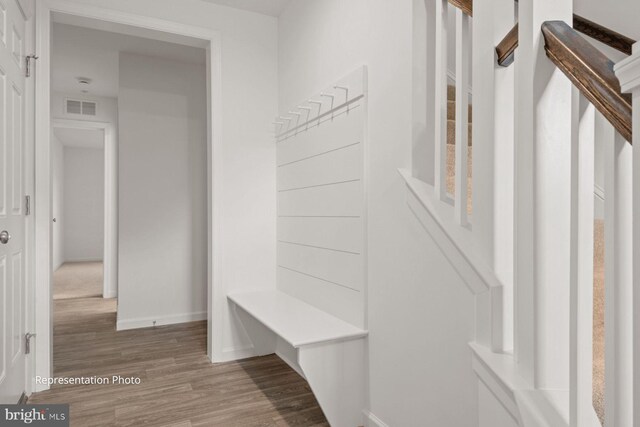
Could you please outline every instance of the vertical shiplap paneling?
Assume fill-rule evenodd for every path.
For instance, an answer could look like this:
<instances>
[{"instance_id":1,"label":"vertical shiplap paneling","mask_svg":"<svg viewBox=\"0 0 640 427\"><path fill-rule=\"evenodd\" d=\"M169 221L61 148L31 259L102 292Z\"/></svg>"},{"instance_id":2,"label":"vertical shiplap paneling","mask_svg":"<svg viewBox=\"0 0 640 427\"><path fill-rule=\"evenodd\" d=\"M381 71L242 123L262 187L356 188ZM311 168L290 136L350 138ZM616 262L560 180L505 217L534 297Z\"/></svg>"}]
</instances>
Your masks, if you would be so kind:
<instances>
[{"instance_id":1,"label":"vertical shiplap paneling","mask_svg":"<svg viewBox=\"0 0 640 427\"><path fill-rule=\"evenodd\" d=\"M315 306L333 315L360 327L364 327L365 255L364 232L365 201L364 166L365 142L365 97L360 99L331 113L329 104L324 104L310 115L322 117L277 139L278 255L278 289ZM363 79L363 70L358 71L335 86L350 87L350 96L342 89L334 88L334 107L359 93L353 86L363 87L364 81L352 85L353 79Z\"/></svg>"}]
</instances>

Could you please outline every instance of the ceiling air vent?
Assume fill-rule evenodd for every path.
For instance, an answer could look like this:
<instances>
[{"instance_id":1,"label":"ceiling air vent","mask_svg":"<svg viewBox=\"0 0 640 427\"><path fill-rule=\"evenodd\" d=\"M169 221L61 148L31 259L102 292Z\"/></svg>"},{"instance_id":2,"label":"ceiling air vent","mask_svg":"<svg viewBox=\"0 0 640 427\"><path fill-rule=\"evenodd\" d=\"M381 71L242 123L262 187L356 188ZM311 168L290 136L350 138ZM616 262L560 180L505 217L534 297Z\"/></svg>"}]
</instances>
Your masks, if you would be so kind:
<instances>
[{"instance_id":1,"label":"ceiling air vent","mask_svg":"<svg viewBox=\"0 0 640 427\"><path fill-rule=\"evenodd\" d=\"M69 114L81 114L82 112L82 103L81 101L71 100L67 100L66 103L66 112Z\"/></svg>"},{"instance_id":2,"label":"ceiling air vent","mask_svg":"<svg viewBox=\"0 0 640 427\"><path fill-rule=\"evenodd\" d=\"M82 114L84 115L95 116L96 114L96 103L94 102L84 102L83 100L82 105Z\"/></svg>"},{"instance_id":3,"label":"ceiling air vent","mask_svg":"<svg viewBox=\"0 0 640 427\"><path fill-rule=\"evenodd\" d=\"M85 101L70 99L66 99L65 106L66 106L65 110L67 114L83 115L90 116L95 116L97 109L97 103L92 101Z\"/></svg>"}]
</instances>

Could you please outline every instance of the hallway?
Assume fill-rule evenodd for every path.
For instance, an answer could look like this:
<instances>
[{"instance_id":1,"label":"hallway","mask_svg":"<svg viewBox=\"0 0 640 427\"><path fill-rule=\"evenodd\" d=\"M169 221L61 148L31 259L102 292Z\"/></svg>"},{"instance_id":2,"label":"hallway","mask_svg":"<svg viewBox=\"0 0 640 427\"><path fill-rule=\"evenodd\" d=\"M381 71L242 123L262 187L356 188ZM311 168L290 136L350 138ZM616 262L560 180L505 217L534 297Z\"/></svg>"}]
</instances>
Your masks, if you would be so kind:
<instances>
[{"instance_id":1,"label":"hallway","mask_svg":"<svg viewBox=\"0 0 640 427\"><path fill-rule=\"evenodd\" d=\"M53 282L54 286L53 295L54 300L77 298L102 297L103 291L103 262L66 262L53 273Z\"/></svg>"},{"instance_id":2,"label":"hallway","mask_svg":"<svg viewBox=\"0 0 640 427\"><path fill-rule=\"evenodd\" d=\"M124 377L140 377L140 385L54 385L50 391L33 394L28 403L70 403L71 426L137 426L141 425L164 426L316 426L327 425L323 414L306 382L275 355L215 365L211 365L206 355L206 322L200 322L116 332L116 299L90 298L58 299L54 300L54 377L107 377L110 381L113 375Z\"/></svg>"}]
</instances>

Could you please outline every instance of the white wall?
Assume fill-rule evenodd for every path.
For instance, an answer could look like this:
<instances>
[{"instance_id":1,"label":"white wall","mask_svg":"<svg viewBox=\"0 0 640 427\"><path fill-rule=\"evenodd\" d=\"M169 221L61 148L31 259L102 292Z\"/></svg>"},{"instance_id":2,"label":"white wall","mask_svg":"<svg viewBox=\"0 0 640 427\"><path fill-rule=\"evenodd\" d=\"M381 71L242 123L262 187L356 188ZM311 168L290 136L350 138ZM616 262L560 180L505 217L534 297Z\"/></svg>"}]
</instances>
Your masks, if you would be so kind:
<instances>
[{"instance_id":1,"label":"white wall","mask_svg":"<svg viewBox=\"0 0 640 427\"><path fill-rule=\"evenodd\" d=\"M104 149L68 147L64 147L64 256L66 262L91 261L103 260L104 236Z\"/></svg>"},{"instance_id":2,"label":"white wall","mask_svg":"<svg viewBox=\"0 0 640 427\"><path fill-rule=\"evenodd\" d=\"M83 97L82 89L87 89L92 95L116 98L118 93L118 70L119 52L135 53L187 62L205 63L205 57L202 53L202 48L191 47L148 38L111 32L108 28L90 28L74 25L78 23L71 20L71 26L60 22L71 19L62 15L54 15L54 22L52 26L52 87L53 91L75 94L76 97ZM77 81L78 76L91 77L91 84L83 88Z\"/></svg>"},{"instance_id":3,"label":"white wall","mask_svg":"<svg viewBox=\"0 0 640 427\"><path fill-rule=\"evenodd\" d=\"M640 2L633 0L600 1L590 0L574 0L574 12L579 15L599 24L614 30L622 34L635 40L640 40L640 28L637 22L637 17L640 16Z\"/></svg>"},{"instance_id":4,"label":"white wall","mask_svg":"<svg viewBox=\"0 0 640 427\"><path fill-rule=\"evenodd\" d=\"M64 148L61 142L52 131L51 138L53 162L52 169L53 174L52 191L53 197L52 214L56 221L53 225L53 271L57 270L65 261L64 252L64 189Z\"/></svg>"},{"instance_id":5,"label":"white wall","mask_svg":"<svg viewBox=\"0 0 640 427\"><path fill-rule=\"evenodd\" d=\"M591 0L574 0L574 12L578 15L618 32L637 41L640 40L640 29L637 23L637 17L640 16L640 3L636 0L619 0L606 2ZM627 55L600 42L586 36L584 37L604 53L610 59L615 63L625 59Z\"/></svg>"},{"instance_id":6,"label":"white wall","mask_svg":"<svg viewBox=\"0 0 640 427\"><path fill-rule=\"evenodd\" d=\"M280 111L286 113L287 109L363 64L369 66L369 147L368 302L370 411L389 426L427 425L464 427L477 425L477 386L467 345L474 337L474 300L441 252L410 212L406 204L404 184L397 172L398 167L410 168L412 113L412 2L391 2L387 0L323 0L319 1L291 1L281 16L279 23L279 75Z\"/></svg>"},{"instance_id":7,"label":"white wall","mask_svg":"<svg viewBox=\"0 0 640 427\"><path fill-rule=\"evenodd\" d=\"M222 110L220 128L216 130L221 136L220 161L226 168L214 172L220 189L216 195L216 222L221 230L216 238L219 243L216 289L218 297L209 296L215 306L213 310L213 328L209 337L209 347L215 361L221 361L252 353L246 349L248 341L228 311L225 295L228 290L244 288L275 288L275 197L275 153L271 123L277 112L277 22L276 18L220 6L197 0L181 0L179 9L174 0L83 0L81 4L109 9L113 12L123 12L216 30L221 34L221 93Z\"/></svg>"},{"instance_id":8,"label":"white wall","mask_svg":"<svg viewBox=\"0 0 640 427\"><path fill-rule=\"evenodd\" d=\"M206 318L207 267L206 164L206 78L204 66L184 63L139 55L120 53L119 130L119 292L118 327L122 328L151 325L154 320L159 324Z\"/></svg>"}]
</instances>

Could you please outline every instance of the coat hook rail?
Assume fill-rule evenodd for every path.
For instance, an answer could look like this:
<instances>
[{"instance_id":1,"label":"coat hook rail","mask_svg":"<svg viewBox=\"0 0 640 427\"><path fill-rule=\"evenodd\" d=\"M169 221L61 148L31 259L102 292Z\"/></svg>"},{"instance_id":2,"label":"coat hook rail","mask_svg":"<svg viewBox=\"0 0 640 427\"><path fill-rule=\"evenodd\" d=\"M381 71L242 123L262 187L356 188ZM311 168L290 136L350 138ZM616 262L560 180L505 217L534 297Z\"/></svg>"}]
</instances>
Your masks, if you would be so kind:
<instances>
[{"instance_id":1,"label":"coat hook rail","mask_svg":"<svg viewBox=\"0 0 640 427\"><path fill-rule=\"evenodd\" d=\"M366 67L362 66L323 90L308 98L289 110L283 110L287 114L276 118L276 124L280 125L276 133L276 141L281 140L302 131L307 131L312 127L327 120L333 120L344 112L348 112L358 107L358 102L365 96L366 78Z\"/></svg>"}]
</instances>

